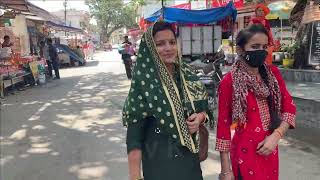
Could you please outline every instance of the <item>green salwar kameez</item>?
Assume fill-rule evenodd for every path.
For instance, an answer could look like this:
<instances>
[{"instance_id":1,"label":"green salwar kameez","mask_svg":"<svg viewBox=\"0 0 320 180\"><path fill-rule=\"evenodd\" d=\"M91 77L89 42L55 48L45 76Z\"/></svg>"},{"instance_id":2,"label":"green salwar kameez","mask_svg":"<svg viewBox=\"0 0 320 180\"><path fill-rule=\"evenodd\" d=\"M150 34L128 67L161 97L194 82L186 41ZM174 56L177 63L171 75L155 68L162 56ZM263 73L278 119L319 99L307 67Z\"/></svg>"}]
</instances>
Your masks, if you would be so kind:
<instances>
[{"instance_id":1,"label":"green salwar kameez","mask_svg":"<svg viewBox=\"0 0 320 180\"><path fill-rule=\"evenodd\" d=\"M199 81L196 75L184 64L178 59L175 65L175 71L174 75L170 75L168 71L157 52L152 35L152 26L142 38L139 50L136 67L134 69L131 87L123 109L123 122L127 128L127 152L137 149L142 150L142 164L144 179L147 180L202 180L202 173L198 156L199 148L199 137L198 133L190 134L185 120L192 114L207 111L207 94L204 87Z\"/></svg>"}]
</instances>

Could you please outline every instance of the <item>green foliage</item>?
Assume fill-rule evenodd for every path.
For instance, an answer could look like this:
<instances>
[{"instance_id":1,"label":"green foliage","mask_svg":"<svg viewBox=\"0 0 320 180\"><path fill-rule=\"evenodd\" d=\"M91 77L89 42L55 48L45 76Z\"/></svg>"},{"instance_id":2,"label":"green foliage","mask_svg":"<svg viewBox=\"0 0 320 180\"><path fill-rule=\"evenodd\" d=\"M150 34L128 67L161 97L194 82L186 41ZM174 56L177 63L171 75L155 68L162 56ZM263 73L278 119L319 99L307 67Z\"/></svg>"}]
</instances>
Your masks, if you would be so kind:
<instances>
[{"instance_id":1,"label":"green foliage","mask_svg":"<svg viewBox=\"0 0 320 180\"><path fill-rule=\"evenodd\" d=\"M293 58L295 52L300 46L301 45L297 42L294 43L286 46L285 45L282 49L281 47L281 51L286 52L288 53L289 57L289 58Z\"/></svg>"},{"instance_id":2,"label":"green foliage","mask_svg":"<svg viewBox=\"0 0 320 180\"><path fill-rule=\"evenodd\" d=\"M135 0L129 3L124 4L123 0L86 0L86 4L89 6L91 15L96 19L101 35L104 40L108 40L112 33L117 30L124 27L131 28L137 26L136 21L137 13L136 9L140 4L144 3L144 0Z\"/></svg>"}]
</instances>

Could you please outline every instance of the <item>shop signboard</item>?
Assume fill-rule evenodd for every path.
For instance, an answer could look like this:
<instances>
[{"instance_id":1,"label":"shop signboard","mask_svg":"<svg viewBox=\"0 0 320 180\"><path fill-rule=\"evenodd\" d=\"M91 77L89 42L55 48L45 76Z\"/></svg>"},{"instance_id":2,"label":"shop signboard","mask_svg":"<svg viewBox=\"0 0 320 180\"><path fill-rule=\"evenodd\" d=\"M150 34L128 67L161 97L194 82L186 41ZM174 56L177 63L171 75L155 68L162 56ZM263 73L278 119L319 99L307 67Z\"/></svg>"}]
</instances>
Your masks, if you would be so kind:
<instances>
[{"instance_id":1,"label":"shop signboard","mask_svg":"<svg viewBox=\"0 0 320 180\"><path fill-rule=\"evenodd\" d=\"M212 7L214 8L223 7L227 5L230 1L233 1L234 5L237 9L240 8L244 7L244 0L212 0Z\"/></svg>"},{"instance_id":2,"label":"shop signboard","mask_svg":"<svg viewBox=\"0 0 320 180\"><path fill-rule=\"evenodd\" d=\"M213 25L209 25L211 26L181 26L180 25L179 30L181 45L182 55L190 55L209 54L213 53L217 51L221 44L222 34L222 30L221 26Z\"/></svg>"},{"instance_id":3,"label":"shop signboard","mask_svg":"<svg viewBox=\"0 0 320 180\"><path fill-rule=\"evenodd\" d=\"M207 7L206 1L192 1L191 4L191 9L194 10L200 10L208 8Z\"/></svg>"},{"instance_id":4,"label":"shop signboard","mask_svg":"<svg viewBox=\"0 0 320 180\"><path fill-rule=\"evenodd\" d=\"M309 64L312 65L319 65L320 63L320 21L316 21L312 23L312 27L310 41L309 58Z\"/></svg>"},{"instance_id":5,"label":"shop signboard","mask_svg":"<svg viewBox=\"0 0 320 180\"><path fill-rule=\"evenodd\" d=\"M31 71L31 72L33 76L35 81L37 82L39 80L39 76L38 63L37 61L32 61L34 62L30 62L29 64Z\"/></svg>"}]
</instances>

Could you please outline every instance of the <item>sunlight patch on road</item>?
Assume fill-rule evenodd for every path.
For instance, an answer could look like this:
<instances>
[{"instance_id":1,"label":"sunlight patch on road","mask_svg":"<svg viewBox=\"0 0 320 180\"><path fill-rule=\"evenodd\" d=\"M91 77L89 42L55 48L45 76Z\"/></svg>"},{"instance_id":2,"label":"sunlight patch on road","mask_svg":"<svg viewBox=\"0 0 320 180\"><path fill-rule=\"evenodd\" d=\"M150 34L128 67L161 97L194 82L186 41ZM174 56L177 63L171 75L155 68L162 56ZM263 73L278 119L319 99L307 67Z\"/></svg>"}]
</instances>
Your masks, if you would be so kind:
<instances>
[{"instance_id":1,"label":"sunlight patch on road","mask_svg":"<svg viewBox=\"0 0 320 180\"><path fill-rule=\"evenodd\" d=\"M8 146L13 145L16 143L13 141L11 141L7 139L3 138L2 140L1 138L0 145L3 146L7 145Z\"/></svg>"},{"instance_id":2,"label":"sunlight patch on road","mask_svg":"<svg viewBox=\"0 0 320 180\"><path fill-rule=\"evenodd\" d=\"M62 120L60 121L53 121L53 123L57 124L64 127L68 127L71 126L74 121L74 120L78 118L78 115L70 114L67 115L63 114L57 114L57 118Z\"/></svg>"},{"instance_id":3,"label":"sunlight patch on road","mask_svg":"<svg viewBox=\"0 0 320 180\"><path fill-rule=\"evenodd\" d=\"M95 134L102 133L98 130L94 130L96 129L101 127L101 126L117 124L120 122L118 117L113 117L115 118L110 117L101 119L106 116L104 115L107 113L107 109L100 108L100 109L85 110L83 111L78 115L64 115L58 114L57 117L61 120L52 122L56 124L63 127L80 131L84 132L88 132L93 129L92 133L97 133ZM103 137L103 134L99 134L100 137ZM104 128L103 131L105 131Z\"/></svg>"},{"instance_id":4,"label":"sunlight patch on road","mask_svg":"<svg viewBox=\"0 0 320 180\"><path fill-rule=\"evenodd\" d=\"M202 173L204 177L218 174L220 173L220 161L218 159L216 160L209 158L207 160L201 163L201 165Z\"/></svg>"},{"instance_id":5,"label":"sunlight patch on road","mask_svg":"<svg viewBox=\"0 0 320 180\"><path fill-rule=\"evenodd\" d=\"M46 129L46 127L42 125L37 125L31 128L34 130L42 130Z\"/></svg>"},{"instance_id":6,"label":"sunlight patch on road","mask_svg":"<svg viewBox=\"0 0 320 180\"><path fill-rule=\"evenodd\" d=\"M61 104L68 106L71 106L73 104L70 102L65 102Z\"/></svg>"},{"instance_id":7,"label":"sunlight patch on road","mask_svg":"<svg viewBox=\"0 0 320 180\"><path fill-rule=\"evenodd\" d=\"M74 101L74 102L79 103L98 103L96 104L101 103L99 104L103 103L104 103L105 99L105 97L99 96L94 96L96 97L83 98L75 100Z\"/></svg>"},{"instance_id":8,"label":"sunlight patch on road","mask_svg":"<svg viewBox=\"0 0 320 180\"><path fill-rule=\"evenodd\" d=\"M25 138L27 133L27 130L25 129L21 129L19 130L18 130L12 134L9 138L12 139L17 140L21 140Z\"/></svg>"},{"instance_id":9,"label":"sunlight patch on road","mask_svg":"<svg viewBox=\"0 0 320 180\"><path fill-rule=\"evenodd\" d=\"M49 142L45 143L35 143L31 145L33 149L34 148L46 148L50 146L52 144Z\"/></svg>"},{"instance_id":10,"label":"sunlight patch on road","mask_svg":"<svg viewBox=\"0 0 320 180\"><path fill-rule=\"evenodd\" d=\"M51 156L57 156L61 154L58 152L53 152L49 154L53 155Z\"/></svg>"},{"instance_id":11,"label":"sunlight patch on road","mask_svg":"<svg viewBox=\"0 0 320 180\"><path fill-rule=\"evenodd\" d=\"M31 148L27 150L28 153L35 154L45 154L51 152L52 150L48 148Z\"/></svg>"},{"instance_id":12,"label":"sunlight patch on road","mask_svg":"<svg viewBox=\"0 0 320 180\"><path fill-rule=\"evenodd\" d=\"M29 157L31 155L29 154L23 154L19 155L20 158L24 158L24 159Z\"/></svg>"},{"instance_id":13,"label":"sunlight patch on road","mask_svg":"<svg viewBox=\"0 0 320 180\"><path fill-rule=\"evenodd\" d=\"M14 159L14 156L4 156L6 157L1 157L0 160L0 166L2 166Z\"/></svg>"},{"instance_id":14,"label":"sunlight patch on road","mask_svg":"<svg viewBox=\"0 0 320 180\"><path fill-rule=\"evenodd\" d=\"M29 137L31 144L30 143L31 147L26 151L31 154L46 154L52 151L53 150L48 147L51 146L50 138L49 138L45 136L31 136Z\"/></svg>"},{"instance_id":15,"label":"sunlight patch on road","mask_svg":"<svg viewBox=\"0 0 320 180\"><path fill-rule=\"evenodd\" d=\"M32 121L40 120L40 116L38 115L34 115L32 116L27 120Z\"/></svg>"},{"instance_id":16,"label":"sunlight patch on road","mask_svg":"<svg viewBox=\"0 0 320 180\"><path fill-rule=\"evenodd\" d=\"M33 121L40 120L40 114L44 111L50 106L53 104L50 103L45 103L41 108L28 119L28 121Z\"/></svg>"},{"instance_id":17,"label":"sunlight patch on road","mask_svg":"<svg viewBox=\"0 0 320 180\"><path fill-rule=\"evenodd\" d=\"M100 86L102 84L98 83L95 83L89 86L85 86L80 88L82 90L91 90L96 88Z\"/></svg>"},{"instance_id":18,"label":"sunlight patch on road","mask_svg":"<svg viewBox=\"0 0 320 180\"><path fill-rule=\"evenodd\" d=\"M101 116L107 112L107 109L103 108L94 108L96 109L87 110L83 110L81 113L80 117L82 116L86 117L95 118Z\"/></svg>"},{"instance_id":19,"label":"sunlight patch on road","mask_svg":"<svg viewBox=\"0 0 320 180\"><path fill-rule=\"evenodd\" d=\"M84 163L80 165L75 165L69 168L69 172L70 172L76 175L81 180L88 180L99 179L104 178L108 171L108 168L101 162L96 162L94 163Z\"/></svg>"},{"instance_id":20,"label":"sunlight patch on road","mask_svg":"<svg viewBox=\"0 0 320 180\"><path fill-rule=\"evenodd\" d=\"M128 161L127 157L119 157L121 158L116 158L108 159L108 162L119 163L127 163Z\"/></svg>"},{"instance_id":21,"label":"sunlight patch on road","mask_svg":"<svg viewBox=\"0 0 320 180\"><path fill-rule=\"evenodd\" d=\"M121 138L117 137L109 137L109 139L108 137L109 141L114 142L120 142L123 140Z\"/></svg>"},{"instance_id":22,"label":"sunlight patch on road","mask_svg":"<svg viewBox=\"0 0 320 180\"><path fill-rule=\"evenodd\" d=\"M41 104L41 102L37 101L33 101L31 102L27 102L21 104L23 105L30 105Z\"/></svg>"}]
</instances>

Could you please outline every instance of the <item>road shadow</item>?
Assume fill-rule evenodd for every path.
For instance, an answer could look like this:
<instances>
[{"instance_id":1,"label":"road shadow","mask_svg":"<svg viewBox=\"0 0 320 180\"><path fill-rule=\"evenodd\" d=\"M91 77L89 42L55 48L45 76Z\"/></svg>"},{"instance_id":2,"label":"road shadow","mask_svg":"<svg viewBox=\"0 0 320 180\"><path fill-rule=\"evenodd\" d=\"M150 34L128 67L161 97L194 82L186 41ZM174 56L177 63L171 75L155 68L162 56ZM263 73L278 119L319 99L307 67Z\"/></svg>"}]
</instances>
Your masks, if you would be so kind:
<instances>
[{"instance_id":1,"label":"road shadow","mask_svg":"<svg viewBox=\"0 0 320 180\"><path fill-rule=\"evenodd\" d=\"M1 150L1 159L0 163L1 167L1 179L10 180L71 180L75 179L92 180L121 180L128 179L125 137L125 130L122 126L121 115L121 110L129 87L129 83L124 75L109 73L97 73L97 74L64 78L59 81L53 81L42 87L37 87L24 91L23 93L8 97L1 110L0 130Z\"/></svg>"}]
</instances>

